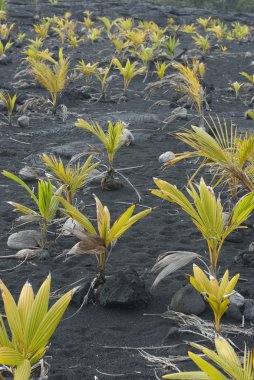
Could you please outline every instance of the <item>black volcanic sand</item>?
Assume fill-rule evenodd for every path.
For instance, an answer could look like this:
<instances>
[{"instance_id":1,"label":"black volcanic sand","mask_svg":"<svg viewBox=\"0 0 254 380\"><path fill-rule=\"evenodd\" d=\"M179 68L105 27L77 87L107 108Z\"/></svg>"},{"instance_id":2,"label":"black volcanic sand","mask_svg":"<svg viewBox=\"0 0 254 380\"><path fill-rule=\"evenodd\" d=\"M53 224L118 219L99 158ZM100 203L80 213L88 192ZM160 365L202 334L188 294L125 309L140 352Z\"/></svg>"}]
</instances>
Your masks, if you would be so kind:
<instances>
[{"instance_id":1,"label":"black volcanic sand","mask_svg":"<svg viewBox=\"0 0 254 380\"><path fill-rule=\"evenodd\" d=\"M66 90L61 101L68 108L69 114L66 122L45 112L30 112L30 128L22 129L17 127L15 114L13 128L2 125L0 129L0 169L17 173L26 164L38 166L37 154L44 152L62 153L62 158L67 159L74 153L81 153L89 143L101 148L96 139L74 125L77 117L100 122L105 127L107 120L122 120L128 123L136 139L133 145L121 148L116 157L115 168L139 167L123 171L142 196L142 205L158 207L150 216L138 223L119 240L108 262L107 275L133 267L150 287L154 278L150 271L158 255L170 250L190 250L207 256L205 243L188 218L174 206L150 195L149 189L154 187L152 178L157 177L166 179L181 188L185 186L187 179L196 167L195 162L186 162L162 172L158 157L165 151L183 152L186 147L169 134L196 122L194 110L189 110L188 120L176 121L162 130L164 120L176 106L173 101L170 106L153 106L156 101L172 99L172 91L158 91L152 98L145 100L145 85L157 80L152 68L145 84L141 75L131 82L128 101L119 103L113 102L91 102L78 96L77 86L85 85L85 81L72 84ZM168 331L175 324L168 319L164 319L157 315L166 311L174 292L185 284L184 273L191 273L191 265L163 280L152 293L152 300L145 309L130 309L104 308L95 304L87 306L72 318L62 321L54 336L48 353L51 357L49 379L97 379L101 380L119 378L127 380L142 379L155 379L154 368L134 348L178 345L173 348L148 350L152 354L165 357L169 354L186 354L188 347L182 342L201 338L187 333L167 338ZM230 42L228 53L222 54L214 48L205 58L207 70L205 80L210 92L212 113L238 123L240 131L252 131L253 121L244 119L244 114L252 97L251 92L238 100L234 100L234 94L226 91L229 81L243 81L239 71L252 72L254 41L244 43ZM96 273L96 260L86 255L64 262L63 258L50 258L43 261L33 260L10 272L4 271L16 265L17 261L1 260L1 277L17 296L23 284L28 278L36 290L48 273L52 273L53 290L66 286L81 278ZM154 20L162 26L166 24L167 17L174 17L177 23L192 23L198 17L210 14L227 22L238 20L254 25L253 15L219 15L213 12L158 6L130 1L123 5L117 2L99 3L73 2L72 8L73 16L82 19L82 10L94 10L94 16L126 17L133 16L138 19ZM249 298L253 297L253 268L234 263L234 257L242 251L246 250L253 238L253 228L240 231L236 240L226 242L220 257L221 274L227 267L232 275L240 271L243 281L239 282L237 289ZM6 245L8 234L27 227L16 227L11 230L15 216L6 201L13 200L29 205L31 201L24 190L2 176L1 181L1 255L14 254ZM78 198L87 204L86 213L90 218L95 216L93 192L110 208L113 220L127 207L126 203L137 202L136 194L126 183L122 190L111 192L103 192L98 184L89 187L85 193L79 191ZM15 88L15 74L26 67L22 62L22 47L14 45L8 54L12 61L8 66L0 66L0 88L17 92L19 104L33 95L47 97L47 92L37 85L26 84L25 88ZM113 51L105 37L92 45L86 44L76 49L65 47L65 55L70 55L72 68L82 57L86 62L102 61L109 62ZM17 0L10 4L10 20L17 23L21 31L27 33L27 37L34 37L32 30L34 8L22 5ZM108 88L106 95L119 97L122 91L122 80L115 70L115 75ZM65 5L53 8L43 4L42 15L47 16L55 12L62 15L69 7ZM242 350L245 342L250 346L252 339L239 334L230 338ZM181 48L193 49L190 36L181 35ZM58 242L63 249L73 246L75 239L59 238ZM47 46L57 53L58 45L57 38L47 39ZM72 304L65 316L71 316L78 308ZM98 84L94 81L88 95L99 90ZM212 313L208 311L202 317L212 321ZM156 373L160 375L168 371L159 369ZM107 162L104 155L101 162ZM225 318L225 323L233 322Z\"/></svg>"}]
</instances>

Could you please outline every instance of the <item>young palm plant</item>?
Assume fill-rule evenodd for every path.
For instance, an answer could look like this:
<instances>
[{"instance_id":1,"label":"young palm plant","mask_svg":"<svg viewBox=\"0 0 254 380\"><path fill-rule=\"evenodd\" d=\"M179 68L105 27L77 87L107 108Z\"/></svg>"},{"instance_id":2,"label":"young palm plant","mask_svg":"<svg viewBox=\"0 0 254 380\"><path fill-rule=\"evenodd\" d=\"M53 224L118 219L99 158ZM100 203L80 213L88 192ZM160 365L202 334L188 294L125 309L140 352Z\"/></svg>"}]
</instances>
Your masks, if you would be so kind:
<instances>
[{"instance_id":1,"label":"young palm plant","mask_svg":"<svg viewBox=\"0 0 254 380\"><path fill-rule=\"evenodd\" d=\"M91 171L97 167L99 163L90 164L92 160L93 156L89 156L85 163L81 166L79 162L77 164L73 164L70 162L66 165L64 165L61 159L58 159L54 156L50 156L44 153L41 158L45 165L53 172L53 176L54 180L58 183L58 185L62 186L62 190L65 194L67 200L71 205L73 202L73 198L78 190L83 187L84 187L88 179L88 176Z\"/></svg>"},{"instance_id":2,"label":"young palm plant","mask_svg":"<svg viewBox=\"0 0 254 380\"><path fill-rule=\"evenodd\" d=\"M117 184L115 178L114 180L114 175L116 171L113 167L113 161L117 152L121 147L124 143L124 133L125 125L120 120L114 124L110 121L108 121L108 129L106 134L98 123L92 123L90 124L84 120L80 119L74 124L78 127L82 128L88 132L92 133L94 135L102 142L107 152L108 159L108 163L107 172L105 176L102 180L102 188L107 190L108 189L113 189Z\"/></svg>"},{"instance_id":3,"label":"young palm plant","mask_svg":"<svg viewBox=\"0 0 254 380\"><path fill-rule=\"evenodd\" d=\"M173 203L177 204L191 219L194 224L201 233L207 244L209 253L210 265L210 274L216 277L217 268L219 256L224 242L227 237L231 232L240 227L243 222L250 216L254 209L254 192L249 193L242 197L236 204L230 213L227 218L221 202L220 197L216 198L212 188L206 185L202 177L197 191L190 181L186 190L191 198L191 201L179 190L173 185L165 181L158 179L153 180L159 189L151 190L152 194ZM166 271L165 275L169 274Z\"/></svg>"},{"instance_id":4,"label":"young palm plant","mask_svg":"<svg viewBox=\"0 0 254 380\"><path fill-rule=\"evenodd\" d=\"M87 81L88 83L92 76L96 76L97 72L97 67L99 63L99 62L94 63L96 64L85 63L84 60L82 60L78 62L80 63L75 67L75 71L76 70L82 73L85 77L86 83Z\"/></svg>"},{"instance_id":5,"label":"young palm plant","mask_svg":"<svg viewBox=\"0 0 254 380\"><path fill-rule=\"evenodd\" d=\"M52 65L47 64L45 61L30 60L30 70L35 78L50 94L53 107L53 113L55 114L57 109L59 96L65 88L67 84L67 80L69 65L69 59L64 57L62 47L59 51L59 58L60 59L56 60L50 56L52 55L42 52L38 53L41 57L48 61L52 63Z\"/></svg>"},{"instance_id":6,"label":"young palm plant","mask_svg":"<svg viewBox=\"0 0 254 380\"><path fill-rule=\"evenodd\" d=\"M35 195L33 191L29 188L25 182L15 175L7 171L3 171L2 174L8 178L14 181L23 187L28 193L31 197L37 207L37 211L30 208L19 203L10 201L9 204L14 207L14 211L20 212L25 215L23 217L16 219L26 222L38 222L40 226L41 232L41 238L40 245L43 249L46 245L46 241L47 229L48 225L54 218L56 214L58 207L59 202L56 196L61 193L61 188L55 191L50 181L39 180L38 185L38 196Z\"/></svg>"},{"instance_id":7,"label":"young palm plant","mask_svg":"<svg viewBox=\"0 0 254 380\"><path fill-rule=\"evenodd\" d=\"M27 282L22 288L17 305L12 295L4 283L0 279L0 284L2 297L8 328L6 329L3 318L0 314L0 363L5 366L6 370L13 375L14 380L30 380L34 367L44 356L49 346L49 342L61 319L69 304L76 289L71 290L65 294L49 309L49 301L51 281L50 274L43 283L38 291L37 295L34 294L31 284ZM0 379L5 379L2 375ZM11 338L8 337L11 333Z\"/></svg>"},{"instance_id":8,"label":"young palm plant","mask_svg":"<svg viewBox=\"0 0 254 380\"><path fill-rule=\"evenodd\" d=\"M89 132L96 136L103 144L107 152L108 158L108 169L111 170L113 169L113 161L116 154L123 144L123 134L125 126L120 120L114 124L110 121L108 121L108 130L106 134L102 128L97 122L89 124L88 122L82 119L78 119L78 120L75 124L75 126L82 128L88 132Z\"/></svg>"},{"instance_id":9,"label":"young palm plant","mask_svg":"<svg viewBox=\"0 0 254 380\"><path fill-rule=\"evenodd\" d=\"M183 372L164 375L163 379L187 380L188 379L213 380L254 380L254 350L249 351L245 348L243 358L239 358L233 348L226 339L219 337L215 337L215 345L216 351L214 351L198 344L190 343L193 348L197 349L207 356L208 361L196 354L189 352L188 354L192 361L198 366L201 371Z\"/></svg>"},{"instance_id":10,"label":"young palm plant","mask_svg":"<svg viewBox=\"0 0 254 380\"><path fill-rule=\"evenodd\" d=\"M206 98L205 91L201 83L195 66L192 68L188 66L181 64L177 63L172 66L177 69L179 74L180 82L178 81L175 86L177 90L185 95L188 95L192 101L194 106L196 109L200 121L200 125L203 126L203 106L205 102Z\"/></svg>"},{"instance_id":11,"label":"young palm plant","mask_svg":"<svg viewBox=\"0 0 254 380\"><path fill-rule=\"evenodd\" d=\"M138 63L136 62L131 63L129 59L127 61L124 67L117 58L113 58L112 63L116 65L120 72L124 80L124 95L126 95L130 82L134 77L146 71L146 69L144 66L138 69L136 69L136 67Z\"/></svg>"},{"instance_id":12,"label":"young palm plant","mask_svg":"<svg viewBox=\"0 0 254 380\"><path fill-rule=\"evenodd\" d=\"M240 276L239 274L235 275L230 281L228 269L224 274L220 282L214 277L210 275L207 277L203 270L196 265L194 263L193 268L193 276L187 276L188 280L199 293L201 293L208 302L214 314L215 324L215 331L220 332L221 323L220 322L222 317L225 313L228 308L230 301L230 297L235 293L234 289L237 283Z\"/></svg>"},{"instance_id":13,"label":"young palm plant","mask_svg":"<svg viewBox=\"0 0 254 380\"><path fill-rule=\"evenodd\" d=\"M5 20L7 16L8 6L8 1L6 0L0 0L0 23L3 20Z\"/></svg>"},{"instance_id":14,"label":"young palm plant","mask_svg":"<svg viewBox=\"0 0 254 380\"><path fill-rule=\"evenodd\" d=\"M0 93L0 101L2 101L5 106L7 110L8 116L9 125L12 126L12 118L13 112L15 105L17 96L15 94L11 97L9 93L3 94L4 93Z\"/></svg>"},{"instance_id":15,"label":"young palm plant","mask_svg":"<svg viewBox=\"0 0 254 380\"><path fill-rule=\"evenodd\" d=\"M191 130L184 130L184 132L176 133L176 137L194 149L193 151L176 154L174 159L165 164L165 167L169 167L184 159L195 157L201 157L203 160L199 168L192 178L193 178L200 169L205 166L212 170L214 176L217 180L216 185L224 180L229 188L232 199L235 199L238 192L240 183L248 192L254 191L254 136L247 133L238 134L237 127L231 125L229 128L224 120L223 124L218 117L217 123L211 118L211 124L206 121L210 131L207 132L193 125Z\"/></svg>"},{"instance_id":16,"label":"young palm plant","mask_svg":"<svg viewBox=\"0 0 254 380\"><path fill-rule=\"evenodd\" d=\"M0 56L3 56L9 48L10 49L13 45L14 44L9 41L5 42L7 43L5 44L4 45L0 39Z\"/></svg>"},{"instance_id":17,"label":"young palm plant","mask_svg":"<svg viewBox=\"0 0 254 380\"><path fill-rule=\"evenodd\" d=\"M58 197L59 200L65 208L64 213L78 222L84 228L86 232L81 232L76 230L72 230L73 234L77 236L81 241L74 246L69 252L69 255L85 254L92 253L96 255L98 263L97 286L105 281L105 271L107 260L112 248L115 246L117 240L135 223L152 212L152 208L149 208L134 215L133 214L135 210L135 204L131 205L128 209L119 216L112 226L110 225L111 216L107 207L102 204L98 197L94 196L96 204L97 222L97 231L88 218L73 206L68 203L64 198Z\"/></svg>"}]
</instances>

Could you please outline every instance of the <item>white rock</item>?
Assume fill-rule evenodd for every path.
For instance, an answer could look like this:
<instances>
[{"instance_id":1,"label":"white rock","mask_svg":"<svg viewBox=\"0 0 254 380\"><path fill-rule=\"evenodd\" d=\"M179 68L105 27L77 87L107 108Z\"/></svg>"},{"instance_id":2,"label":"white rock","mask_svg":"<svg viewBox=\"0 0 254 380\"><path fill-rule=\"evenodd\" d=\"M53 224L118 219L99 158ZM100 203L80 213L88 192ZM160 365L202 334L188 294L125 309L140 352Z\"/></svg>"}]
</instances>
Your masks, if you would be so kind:
<instances>
[{"instance_id":1,"label":"white rock","mask_svg":"<svg viewBox=\"0 0 254 380\"><path fill-rule=\"evenodd\" d=\"M164 153L159 156L159 162L163 164L164 164L169 161L175 158L175 154L171 151L168 151Z\"/></svg>"},{"instance_id":2,"label":"white rock","mask_svg":"<svg viewBox=\"0 0 254 380\"><path fill-rule=\"evenodd\" d=\"M29 248L35 248L39 246L38 242L39 242L41 238L41 234L39 231L33 230L23 230L25 231L20 231L16 233L11 234L8 239L7 244L8 248L19 250Z\"/></svg>"},{"instance_id":3,"label":"white rock","mask_svg":"<svg viewBox=\"0 0 254 380\"><path fill-rule=\"evenodd\" d=\"M38 177L38 176L35 170L32 168L28 166L23 167L25 168L20 169L19 173L19 177L24 181L33 181L37 179Z\"/></svg>"},{"instance_id":4,"label":"white rock","mask_svg":"<svg viewBox=\"0 0 254 380\"><path fill-rule=\"evenodd\" d=\"M39 253L43 250L39 249L21 249L23 250L19 250L16 254L17 259L23 260L25 259L30 260L34 258L39 255Z\"/></svg>"},{"instance_id":5,"label":"white rock","mask_svg":"<svg viewBox=\"0 0 254 380\"><path fill-rule=\"evenodd\" d=\"M87 179L87 183L100 184L102 179L105 175L106 174L104 174L97 169L94 169L88 174Z\"/></svg>"},{"instance_id":6,"label":"white rock","mask_svg":"<svg viewBox=\"0 0 254 380\"><path fill-rule=\"evenodd\" d=\"M127 146L131 145L134 141L134 137L131 131L129 131L126 127L123 131L122 138L123 144Z\"/></svg>"},{"instance_id":7,"label":"white rock","mask_svg":"<svg viewBox=\"0 0 254 380\"><path fill-rule=\"evenodd\" d=\"M65 236L70 236L71 234L70 230L74 230L73 229L84 232L84 228L76 221L71 218L68 218L64 224L62 228L62 235Z\"/></svg>"},{"instance_id":8,"label":"white rock","mask_svg":"<svg viewBox=\"0 0 254 380\"><path fill-rule=\"evenodd\" d=\"M19 127L24 128L30 127L29 126L30 122L30 118L28 116L24 115L23 115L19 117L17 121L19 126Z\"/></svg>"}]
</instances>

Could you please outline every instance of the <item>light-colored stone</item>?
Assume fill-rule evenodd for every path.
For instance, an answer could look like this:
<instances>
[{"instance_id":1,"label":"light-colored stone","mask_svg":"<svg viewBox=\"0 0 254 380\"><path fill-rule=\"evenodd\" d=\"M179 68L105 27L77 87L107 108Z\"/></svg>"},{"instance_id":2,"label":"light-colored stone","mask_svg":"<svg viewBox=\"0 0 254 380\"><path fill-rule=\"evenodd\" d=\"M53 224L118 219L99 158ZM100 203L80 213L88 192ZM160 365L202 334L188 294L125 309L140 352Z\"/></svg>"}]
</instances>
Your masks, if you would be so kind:
<instances>
[{"instance_id":1,"label":"light-colored stone","mask_svg":"<svg viewBox=\"0 0 254 380\"><path fill-rule=\"evenodd\" d=\"M72 235L71 230L76 230L84 232L84 228L76 221L69 217L63 225L62 230L62 235L67 236L68 236Z\"/></svg>"},{"instance_id":2,"label":"light-colored stone","mask_svg":"<svg viewBox=\"0 0 254 380\"><path fill-rule=\"evenodd\" d=\"M29 166L25 166L24 168L20 169L19 173L19 177L24 181L28 182L29 181L33 181L37 179L38 177L38 176L35 170Z\"/></svg>"},{"instance_id":3,"label":"light-colored stone","mask_svg":"<svg viewBox=\"0 0 254 380\"><path fill-rule=\"evenodd\" d=\"M35 248L39 246L38 242L40 241L41 237L41 235L39 231L33 230L23 230L25 231L20 231L16 233L10 235L7 242L8 247L12 249L20 250L28 248Z\"/></svg>"},{"instance_id":4,"label":"light-colored stone","mask_svg":"<svg viewBox=\"0 0 254 380\"><path fill-rule=\"evenodd\" d=\"M19 126L19 127L24 128L30 127L29 126L30 122L30 118L28 116L24 115L23 115L19 117L17 121Z\"/></svg>"},{"instance_id":5,"label":"light-colored stone","mask_svg":"<svg viewBox=\"0 0 254 380\"><path fill-rule=\"evenodd\" d=\"M164 164L171 160L175 158L175 154L171 151L168 151L164 153L159 156L159 162L162 164Z\"/></svg>"},{"instance_id":6,"label":"light-colored stone","mask_svg":"<svg viewBox=\"0 0 254 380\"><path fill-rule=\"evenodd\" d=\"M188 284L187 285L177 291L172 298L170 307L174 311L180 312L186 314L191 314L198 315L202 314L205 310L206 309L206 305L202 297L198 292L198 291L194 289L192 285Z\"/></svg>"}]
</instances>

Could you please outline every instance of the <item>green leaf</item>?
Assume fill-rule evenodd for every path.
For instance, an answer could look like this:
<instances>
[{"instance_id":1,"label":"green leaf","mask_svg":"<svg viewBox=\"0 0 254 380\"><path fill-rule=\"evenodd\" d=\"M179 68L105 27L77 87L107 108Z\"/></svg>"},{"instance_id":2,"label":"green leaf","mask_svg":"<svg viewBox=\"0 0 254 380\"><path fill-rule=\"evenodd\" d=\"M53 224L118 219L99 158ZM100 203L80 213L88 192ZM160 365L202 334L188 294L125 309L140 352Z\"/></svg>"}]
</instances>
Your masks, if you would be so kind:
<instances>
[{"instance_id":1,"label":"green leaf","mask_svg":"<svg viewBox=\"0 0 254 380\"><path fill-rule=\"evenodd\" d=\"M28 380L30 379L31 369L31 365L29 360L26 359L22 361L17 367L14 374L14 380Z\"/></svg>"},{"instance_id":2,"label":"green leaf","mask_svg":"<svg viewBox=\"0 0 254 380\"><path fill-rule=\"evenodd\" d=\"M19 352L14 349L10 347L1 347L0 350L0 363L4 365L11 366L16 366L23 362L24 358L23 357Z\"/></svg>"},{"instance_id":3,"label":"green leaf","mask_svg":"<svg viewBox=\"0 0 254 380\"><path fill-rule=\"evenodd\" d=\"M10 179L11 179L21 185L30 195L36 204L39 206L38 204L38 200L34 193L25 182L15 175L5 170L1 173L5 176Z\"/></svg>"},{"instance_id":4,"label":"green leaf","mask_svg":"<svg viewBox=\"0 0 254 380\"><path fill-rule=\"evenodd\" d=\"M44 317L36 332L30 345L30 347L35 351L42 347L46 346L47 343L50 339L58 325L71 300L72 297L75 290L72 290L62 296L51 308Z\"/></svg>"},{"instance_id":5,"label":"green leaf","mask_svg":"<svg viewBox=\"0 0 254 380\"><path fill-rule=\"evenodd\" d=\"M218 369L208 362L197 355L191 352L189 352L189 356L195 363L208 377L208 379L215 380L227 380L227 379Z\"/></svg>"},{"instance_id":6,"label":"green leaf","mask_svg":"<svg viewBox=\"0 0 254 380\"><path fill-rule=\"evenodd\" d=\"M65 210L62 212L75 220L83 226L85 230L94 235L97 235L97 233L95 229L92 224L87 217L78 210L67 201L63 198L59 196L57 196L58 200L62 203L66 210Z\"/></svg>"}]
</instances>

